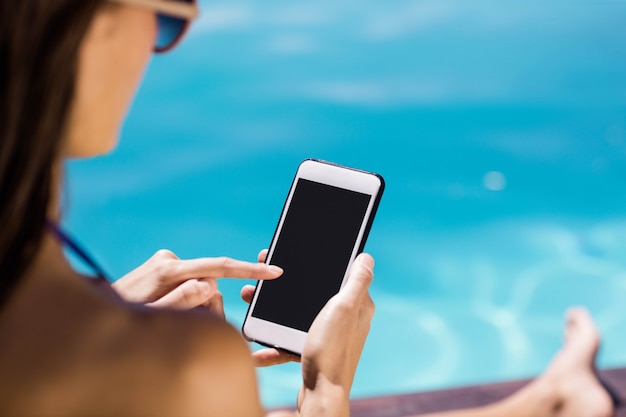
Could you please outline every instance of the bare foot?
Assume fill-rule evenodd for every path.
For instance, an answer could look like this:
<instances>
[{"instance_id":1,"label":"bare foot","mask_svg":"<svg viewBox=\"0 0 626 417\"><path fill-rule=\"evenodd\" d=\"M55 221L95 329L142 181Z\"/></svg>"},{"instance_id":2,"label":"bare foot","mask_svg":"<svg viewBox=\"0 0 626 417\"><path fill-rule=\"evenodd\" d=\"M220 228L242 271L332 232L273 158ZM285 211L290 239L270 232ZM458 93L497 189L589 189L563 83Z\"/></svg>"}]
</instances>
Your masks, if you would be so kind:
<instances>
[{"instance_id":1,"label":"bare foot","mask_svg":"<svg viewBox=\"0 0 626 417\"><path fill-rule=\"evenodd\" d=\"M563 347L556 355L545 373L506 399L487 406L438 414L430 414L422 417L609 417L613 415L613 404L608 393L598 381L594 363L600 343L600 336L587 310L580 308L568 310L565 329L565 342Z\"/></svg>"},{"instance_id":2,"label":"bare foot","mask_svg":"<svg viewBox=\"0 0 626 417\"><path fill-rule=\"evenodd\" d=\"M613 415L613 405L610 397L604 388L599 384L595 369L595 359L600 343L600 336L587 310L582 308L575 308L567 312L565 331L565 345L553 360L545 374L539 378L554 387L557 398L556 406L553 415L560 417L607 417Z\"/></svg>"}]
</instances>

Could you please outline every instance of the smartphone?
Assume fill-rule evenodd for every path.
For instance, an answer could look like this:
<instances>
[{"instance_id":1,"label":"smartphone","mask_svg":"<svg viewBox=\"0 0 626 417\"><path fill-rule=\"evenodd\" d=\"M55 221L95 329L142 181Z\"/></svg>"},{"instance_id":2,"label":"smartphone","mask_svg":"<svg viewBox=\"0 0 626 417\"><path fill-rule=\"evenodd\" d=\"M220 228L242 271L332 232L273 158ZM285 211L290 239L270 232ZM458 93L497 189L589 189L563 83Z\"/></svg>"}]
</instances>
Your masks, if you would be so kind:
<instances>
[{"instance_id":1,"label":"smartphone","mask_svg":"<svg viewBox=\"0 0 626 417\"><path fill-rule=\"evenodd\" d=\"M245 319L242 330L244 337L251 341L300 355L309 329L318 314L331 297L338 293L346 280L349 268L358 254L362 252L384 190L385 182L380 175L309 158L300 164L292 184L269 249L266 263L279 266L284 270L284 274L276 280L259 282Z\"/></svg>"}]
</instances>

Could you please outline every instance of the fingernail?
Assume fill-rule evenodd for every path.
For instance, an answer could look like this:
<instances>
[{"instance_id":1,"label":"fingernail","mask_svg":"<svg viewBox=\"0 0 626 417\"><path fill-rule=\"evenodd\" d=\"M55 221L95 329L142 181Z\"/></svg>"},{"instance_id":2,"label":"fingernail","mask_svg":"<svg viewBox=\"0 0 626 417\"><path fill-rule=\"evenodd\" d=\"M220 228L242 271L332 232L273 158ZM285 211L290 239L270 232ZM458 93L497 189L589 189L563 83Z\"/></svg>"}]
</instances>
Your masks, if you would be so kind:
<instances>
[{"instance_id":1,"label":"fingernail","mask_svg":"<svg viewBox=\"0 0 626 417\"><path fill-rule=\"evenodd\" d=\"M282 268L279 267L274 265L270 265L268 268L272 273L277 274L281 274L284 272Z\"/></svg>"}]
</instances>

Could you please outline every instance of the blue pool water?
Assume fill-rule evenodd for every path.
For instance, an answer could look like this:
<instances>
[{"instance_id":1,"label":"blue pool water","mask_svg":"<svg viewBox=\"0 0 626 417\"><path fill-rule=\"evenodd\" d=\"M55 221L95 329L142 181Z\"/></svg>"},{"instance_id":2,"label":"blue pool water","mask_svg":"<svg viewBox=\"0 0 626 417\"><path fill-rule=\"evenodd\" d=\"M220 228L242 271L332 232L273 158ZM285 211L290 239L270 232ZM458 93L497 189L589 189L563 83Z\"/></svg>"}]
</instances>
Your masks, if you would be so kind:
<instances>
[{"instance_id":1,"label":"blue pool water","mask_svg":"<svg viewBox=\"0 0 626 417\"><path fill-rule=\"evenodd\" d=\"M301 159L315 157L378 172L386 177L388 187L366 249L376 257L377 265L372 294L378 309L353 389L354 396L378 395L529 376L541 371L560 344L562 314L569 305L586 305L592 310L606 341L600 357L601 366L626 366L626 30L626 3L620 0L515 0L398 0L391 2L368 0L263 0L202 1L203 14L182 46L173 53L154 59L123 131L121 144L114 154L96 160L73 162L68 171L67 225L116 278L139 264L160 248L170 248L183 258L226 255L251 261L269 243L293 174ZM261 390L266 406L293 404L300 381L298 365L288 365L260 371ZM222 280L228 318L239 327L247 308L237 297L241 282Z\"/></svg>"}]
</instances>

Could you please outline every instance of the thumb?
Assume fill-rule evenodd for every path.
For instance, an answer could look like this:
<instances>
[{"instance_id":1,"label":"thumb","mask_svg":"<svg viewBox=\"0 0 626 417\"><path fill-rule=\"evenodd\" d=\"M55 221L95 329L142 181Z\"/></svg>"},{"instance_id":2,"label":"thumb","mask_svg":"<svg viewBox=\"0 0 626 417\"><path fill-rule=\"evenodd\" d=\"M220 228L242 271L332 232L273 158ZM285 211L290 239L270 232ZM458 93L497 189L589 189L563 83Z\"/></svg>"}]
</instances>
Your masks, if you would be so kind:
<instances>
[{"instance_id":1,"label":"thumb","mask_svg":"<svg viewBox=\"0 0 626 417\"><path fill-rule=\"evenodd\" d=\"M363 253L356 258L351 267L346 284L339 294L348 302L353 302L360 303L364 296L368 294L369 288L373 280L374 259L368 254Z\"/></svg>"}]
</instances>

